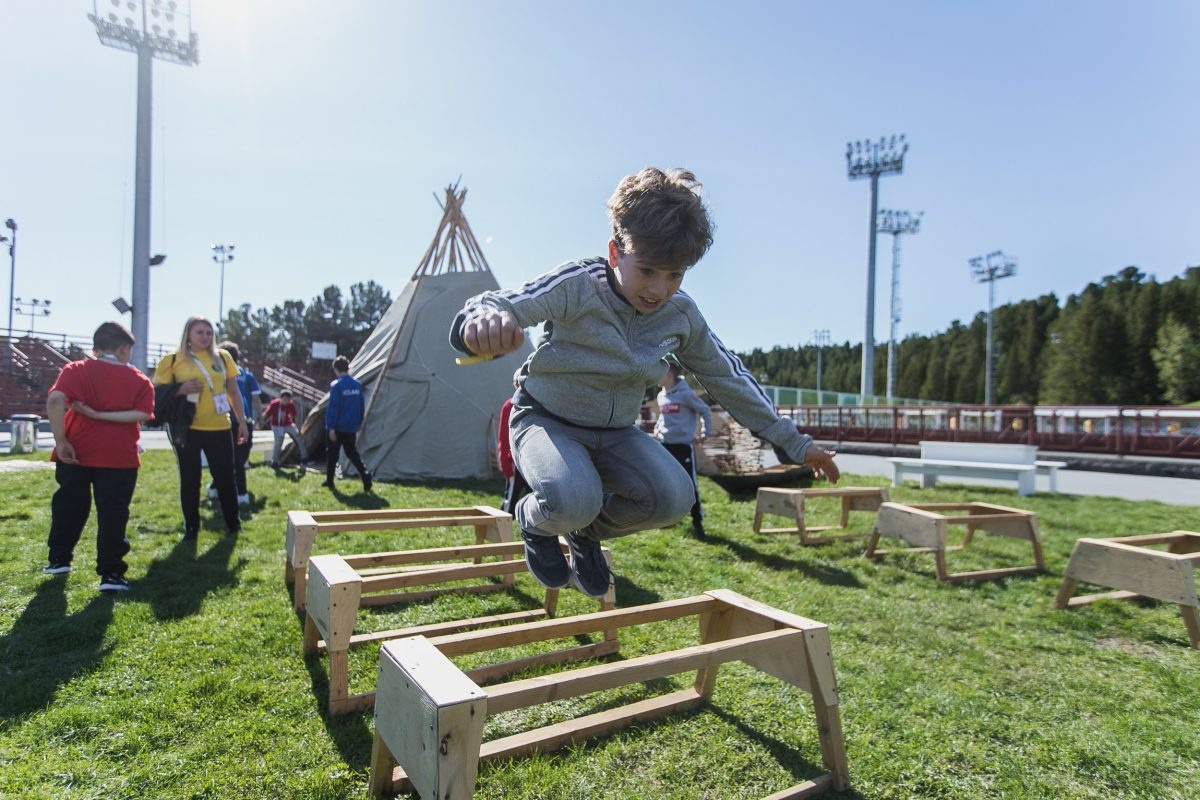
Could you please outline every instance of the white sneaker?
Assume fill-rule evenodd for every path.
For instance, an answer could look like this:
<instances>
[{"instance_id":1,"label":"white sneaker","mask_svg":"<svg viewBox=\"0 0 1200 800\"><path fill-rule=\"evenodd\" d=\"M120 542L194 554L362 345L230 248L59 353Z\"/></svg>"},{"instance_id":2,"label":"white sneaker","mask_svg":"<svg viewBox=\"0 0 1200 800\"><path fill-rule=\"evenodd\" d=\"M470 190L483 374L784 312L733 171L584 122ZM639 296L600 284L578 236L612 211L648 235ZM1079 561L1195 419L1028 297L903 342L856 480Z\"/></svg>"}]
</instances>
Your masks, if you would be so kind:
<instances>
[{"instance_id":1,"label":"white sneaker","mask_svg":"<svg viewBox=\"0 0 1200 800\"><path fill-rule=\"evenodd\" d=\"M238 495L238 506L250 506L250 498L249 493Z\"/></svg>"}]
</instances>

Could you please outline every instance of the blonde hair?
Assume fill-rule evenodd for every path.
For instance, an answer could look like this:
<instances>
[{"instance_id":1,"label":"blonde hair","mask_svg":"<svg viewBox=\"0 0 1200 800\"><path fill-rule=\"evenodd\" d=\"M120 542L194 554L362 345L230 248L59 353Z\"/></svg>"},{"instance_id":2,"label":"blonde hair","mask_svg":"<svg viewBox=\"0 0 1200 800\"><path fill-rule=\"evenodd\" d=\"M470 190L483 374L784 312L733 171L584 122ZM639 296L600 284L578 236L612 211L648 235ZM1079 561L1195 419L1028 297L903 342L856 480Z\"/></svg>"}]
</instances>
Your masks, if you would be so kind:
<instances>
[{"instance_id":1,"label":"blonde hair","mask_svg":"<svg viewBox=\"0 0 1200 800\"><path fill-rule=\"evenodd\" d=\"M210 320L202 315L194 315L189 317L184 326L178 351L181 356L187 356L190 351L189 341L189 335L192 328L197 324L202 323L207 324L210 328L214 330L214 336L209 347L209 354L216 363L217 356L217 350L215 342L215 328Z\"/></svg>"}]
</instances>

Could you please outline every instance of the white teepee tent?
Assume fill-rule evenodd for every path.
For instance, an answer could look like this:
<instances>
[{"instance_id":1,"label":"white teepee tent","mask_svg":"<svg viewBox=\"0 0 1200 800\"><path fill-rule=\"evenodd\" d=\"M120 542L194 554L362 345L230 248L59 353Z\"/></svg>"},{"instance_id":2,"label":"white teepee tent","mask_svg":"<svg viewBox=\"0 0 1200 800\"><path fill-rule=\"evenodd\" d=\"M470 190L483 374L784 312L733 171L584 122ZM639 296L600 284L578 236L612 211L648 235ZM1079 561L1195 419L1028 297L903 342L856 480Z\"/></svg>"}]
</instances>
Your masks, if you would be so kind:
<instances>
[{"instance_id":1,"label":"white teepee tent","mask_svg":"<svg viewBox=\"0 0 1200 800\"><path fill-rule=\"evenodd\" d=\"M498 475L495 454L498 416L503 401L513 393L513 374L532 350L529 344L508 356L469 366L458 366L448 339L450 325L468 297L499 287L461 210L467 192L456 185L446 188L442 219L430 246L410 279L350 364L350 374L363 384L367 410L357 445L364 462L377 480L485 478ZM303 432L311 450L323 438L326 397L307 418ZM353 468L343 455L341 467L349 473Z\"/></svg>"}]
</instances>

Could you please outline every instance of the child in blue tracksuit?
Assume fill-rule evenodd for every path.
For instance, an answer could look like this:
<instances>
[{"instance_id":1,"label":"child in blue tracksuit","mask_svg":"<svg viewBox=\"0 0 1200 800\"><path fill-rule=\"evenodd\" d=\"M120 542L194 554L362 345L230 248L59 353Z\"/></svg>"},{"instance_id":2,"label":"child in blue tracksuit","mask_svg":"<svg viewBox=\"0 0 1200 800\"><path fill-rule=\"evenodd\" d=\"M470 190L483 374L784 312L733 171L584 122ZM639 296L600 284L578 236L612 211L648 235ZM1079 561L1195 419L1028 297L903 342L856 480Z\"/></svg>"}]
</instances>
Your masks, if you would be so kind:
<instances>
[{"instance_id":1,"label":"child in blue tracksuit","mask_svg":"<svg viewBox=\"0 0 1200 800\"><path fill-rule=\"evenodd\" d=\"M560 588L572 583L587 595L602 596L612 579L599 541L640 531L672 526L688 513L696 498L691 478L662 446L636 426L645 390L661 378L672 355L732 416L759 437L785 450L787 456L836 482L839 474L831 453L817 447L788 420L779 417L772 403L737 357L713 334L691 298L678 290L686 271L700 260L712 242L712 227L694 175L684 170L665 171L650 167L622 179L607 204L613 232L605 256L568 263L515 289L486 292L469 300L451 325L450 344L462 353L492 357L512 352L524 343L523 329L548 321L550 332L518 371L511 426L514 462L532 491L515 504L514 516L522 532L530 573L547 587ZM568 539L570 562L562 554L556 537Z\"/></svg>"},{"instance_id":2,"label":"child in blue tracksuit","mask_svg":"<svg viewBox=\"0 0 1200 800\"><path fill-rule=\"evenodd\" d=\"M339 460L340 450L344 449L347 457L354 466L362 480L364 492L370 492L372 485L372 477L363 462L356 448L357 435L364 419L365 405L361 384L349 375L349 363L345 356L338 355L333 363L336 379L331 383L325 417L325 427L328 439L325 487L334 488L335 470Z\"/></svg>"}]
</instances>

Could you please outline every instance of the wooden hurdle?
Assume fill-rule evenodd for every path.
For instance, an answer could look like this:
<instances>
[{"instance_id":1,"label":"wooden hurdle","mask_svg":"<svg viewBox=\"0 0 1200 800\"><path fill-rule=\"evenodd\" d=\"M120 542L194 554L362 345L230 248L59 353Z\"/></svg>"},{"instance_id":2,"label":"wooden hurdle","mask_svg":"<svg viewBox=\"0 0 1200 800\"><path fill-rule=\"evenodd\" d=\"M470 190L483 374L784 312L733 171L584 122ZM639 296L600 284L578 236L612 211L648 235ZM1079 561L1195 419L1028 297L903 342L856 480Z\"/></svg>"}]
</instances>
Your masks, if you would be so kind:
<instances>
[{"instance_id":1,"label":"wooden hurdle","mask_svg":"<svg viewBox=\"0 0 1200 800\"><path fill-rule=\"evenodd\" d=\"M1177 530L1169 533L1141 535L1103 539L1081 538L1076 541L1053 605L1057 609L1073 608L1103 599L1151 598L1178 605L1193 649L1200 650L1200 613L1195 578L1195 568L1200 562L1200 532ZM1075 597L1071 596L1080 581L1116 589L1111 592ZM1148 549L1155 545L1167 545L1166 551Z\"/></svg>"},{"instance_id":2,"label":"wooden hurdle","mask_svg":"<svg viewBox=\"0 0 1200 800\"><path fill-rule=\"evenodd\" d=\"M417 635L433 636L555 616L559 590L546 589L542 608L370 633L353 634L360 607L421 600L451 592L479 592L497 586L493 583L421 590L416 588L480 578L511 577L527 571L522 542L501 543L357 555L318 555L309 557L303 651L305 656L325 651L329 656L329 711L333 715L368 708L374 703L374 692L349 695L348 650L370 644ZM553 664L606 655L619 650L616 628L609 628L601 641L562 649L527 659L513 660L468 672L473 680L489 680L516 672L534 663ZM610 584L609 592L599 599L601 611L615 608L615 588ZM611 568L611 553L606 546L601 549ZM560 539L565 554L568 545Z\"/></svg>"},{"instance_id":3,"label":"wooden hurdle","mask_svg":"<svg viewBox=\"0 0 1200 800\"><path fill-rule=\"evenodd\" d=\"M679 711L700 707L710 701L720 664L738 660L811 693L825 774L776 793L767 798L801 798L829 790L846 790L850 785L827 625L758 603L732 591L716 590L698 596L630 608L431 638L420 636L385 643L381 654L369 788L372 796L415 790L422 798L465 800L473 795L480 759L505 759L555 749ZM699 617L699 645L485 687L481 687L451 662L450 657L602 630L612 625L622 628L687 617ZM483 743L482 732L487 716L631 684L635 684L696 669L695 681L691 688Z\"/></svg>"},{"instance_id":4,"label":"wooden hurdle","mask_svg":"<svg viewBox=\"0 0 1200 800\"><path fill-rule=\"evenodd\" d=\"M865 555L870 558L880 558L894 552L934 553L937 579L947 581L991 580L1013 575L1041 572L1045 569L1036 514L1025 510L979 502L957 503L904 504L885 502L881 506L869 538ZM976 531L984 531L1031 542L1034 565L953 573L947 571L946 553L963 549L969 545ZM907 548L888 550L876 549L882 536L899 538L915 546ZM966 525L966 530L961 544L951 546L946 543L949 525ZM949 516L946 512L967 512L961 516Z\"/></svg>"},{"instance_id":5,"label":"wooden hurdle","mask_svg":"<svg viewBox=\"0 0 1200 800\"><path fill-rule=\"evenodd\" d=\"M878 511L882 503L889 501L889 491L883 487L793 488L760 487L757 493L753 530L757 533L797 533L802 546L815 545L859 537L866 534L850 533L821 536L811 535L831 530L844 530L848 527L850 511ZM806 508L810 502L819 498L839 498L842 506L839 526L808 526L806 520ZM788 527L762 528L763 515L781 516L794 521L794 526Z\"/></svg>"},{"instance_id":6,"label":"wooden hurdle","mask_svg":"<svg viewBox=\"0 0 1200 800\"><path fill-rule=\"evenodd\" d=\"M314 512L295 509L288 512L285 542L285 582L293 587L294 608L298 611L304 608L307 564L318 535L342 532L379 530L400 530L439 527L474 527L476 545L488 541L497 543L513 541L511 514L487 506L450 508L390 509L375 510ZM512 575L506 577L506 586L512 586Z\"/></svg>"}]
</instances>

